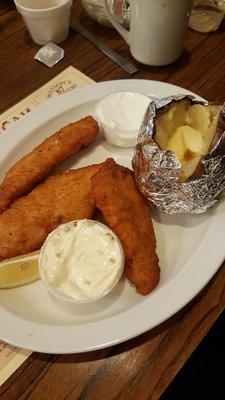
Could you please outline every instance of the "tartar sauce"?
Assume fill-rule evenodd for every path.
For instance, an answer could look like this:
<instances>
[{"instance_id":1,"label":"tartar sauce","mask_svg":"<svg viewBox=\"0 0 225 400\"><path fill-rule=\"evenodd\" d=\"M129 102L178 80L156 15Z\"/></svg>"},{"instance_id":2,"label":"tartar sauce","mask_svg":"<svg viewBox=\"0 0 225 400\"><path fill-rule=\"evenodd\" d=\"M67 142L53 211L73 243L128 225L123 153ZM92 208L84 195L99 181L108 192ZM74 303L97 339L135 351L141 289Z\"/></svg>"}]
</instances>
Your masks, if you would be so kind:
<instances>
[{"instance_id":1,"label":"tartar sauce","mask_svg":"<svg viewBox=\"0 0 225 400\"><path fill-rule=\"evenodd\" d=\"M123 251L118 238L108 227L96 221L88 220L78 220L59 226L55 231L51 233L42 247L40 261L40 274L45 276L49 284L60 292L78 301L88 301L96 299L102 296L114 287L121 275L123 267Z\"/></svg>"}]
</instances>

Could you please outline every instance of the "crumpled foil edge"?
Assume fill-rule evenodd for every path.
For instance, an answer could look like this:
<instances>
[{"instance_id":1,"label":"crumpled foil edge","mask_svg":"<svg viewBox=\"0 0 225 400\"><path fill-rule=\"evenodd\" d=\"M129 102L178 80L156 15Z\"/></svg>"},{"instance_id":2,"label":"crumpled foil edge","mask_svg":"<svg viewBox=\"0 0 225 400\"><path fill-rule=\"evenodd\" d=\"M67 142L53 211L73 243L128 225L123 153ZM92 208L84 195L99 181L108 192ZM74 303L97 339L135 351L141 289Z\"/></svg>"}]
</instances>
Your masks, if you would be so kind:
<instances>
[{"instance_id":1,"label":"crumpled foil edge","mask_svg":"<svg viewBox=\"0 0 225 400\"><path fill-rule=\"evenodd\" d=\"M211 150L202 160L205 171L199 178L181 183L179 180L179 173L181 165L178 159L172 151L162 151L153 139L154 127L154 120L157 110L169 104L175 100L180 100L187 98L191 100L193 104L209 104L206 102L201 102L195 99L191 96L181 95L176 95L161 99L155 99L151 101L148 107L137 139L137 143L135 147L132 161L135 177L139 189L146 198L155 204L157 209L168 214L183 213L183 212L199 214L204 212L217 203L219 194L225 189L225 128L220 138ZM223 107L220 116L225 122L225 107Z\"/></svg>"}]
</instances>

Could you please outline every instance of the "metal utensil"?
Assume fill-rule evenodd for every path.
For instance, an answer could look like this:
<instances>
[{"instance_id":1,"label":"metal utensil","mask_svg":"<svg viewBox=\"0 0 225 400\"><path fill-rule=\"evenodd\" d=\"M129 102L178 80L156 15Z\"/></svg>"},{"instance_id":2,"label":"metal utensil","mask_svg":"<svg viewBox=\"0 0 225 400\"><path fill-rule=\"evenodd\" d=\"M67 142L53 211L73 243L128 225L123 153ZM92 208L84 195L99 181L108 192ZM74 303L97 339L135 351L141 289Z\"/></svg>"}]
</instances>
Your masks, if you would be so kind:
<instances>
[{"instance_id":1,"label":"metal utensil","mask_svg":"<svg viewBox=\"0 0 225 400\"><path fill-rule=\"evenodd\" d=\"M84 37L100 50L119 65L126 71L131 75L138 71L136 67L126 60L116 52L109 48L97 38L83 27L76 19L72 18L70 22L70 27L78 33Z\"/></svg>"}]
</instances>

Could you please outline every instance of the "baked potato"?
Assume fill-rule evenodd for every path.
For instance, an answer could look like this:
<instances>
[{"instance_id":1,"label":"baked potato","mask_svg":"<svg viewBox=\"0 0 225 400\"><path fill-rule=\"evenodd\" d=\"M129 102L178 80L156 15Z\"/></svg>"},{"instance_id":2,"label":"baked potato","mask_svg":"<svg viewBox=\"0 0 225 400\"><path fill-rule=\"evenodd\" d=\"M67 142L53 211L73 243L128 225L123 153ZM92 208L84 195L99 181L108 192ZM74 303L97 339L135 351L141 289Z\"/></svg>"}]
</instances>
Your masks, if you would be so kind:
<instances>
[{"instance_id":1,"label":"baked potato","mask_svg":"<svg viewBox=\"0 0 225 400\"><path fill-rule=\"evenodd\" d=\"M181 165L179 176L182 182L195 178L201 175L203 171L201 160L210 150L215 142L217 142L223 131L218 123L220 113L223 107L220 105L193 103L189 98L185 98L160 109L159 115L155 116L155 126L153 138L159 146L161 150L171 150L177 157Z\"/></svg>"},{"instance_id":2,"label":"baked potato","mask_svg":"<svg viewBox=\"0 0 225 400\"><path fill-rule=\"evenodd\" d=\"M153 100L148 107L142 126L140 130L134 152L132 163L137 184L142 194L156 205L158 209L168 213L187 212L201 213L216 203L219 194L225 187L225 111L224 106L215 104L197 101L191 96L178 95L167 98Z\"/></svg>"}]
</instances>

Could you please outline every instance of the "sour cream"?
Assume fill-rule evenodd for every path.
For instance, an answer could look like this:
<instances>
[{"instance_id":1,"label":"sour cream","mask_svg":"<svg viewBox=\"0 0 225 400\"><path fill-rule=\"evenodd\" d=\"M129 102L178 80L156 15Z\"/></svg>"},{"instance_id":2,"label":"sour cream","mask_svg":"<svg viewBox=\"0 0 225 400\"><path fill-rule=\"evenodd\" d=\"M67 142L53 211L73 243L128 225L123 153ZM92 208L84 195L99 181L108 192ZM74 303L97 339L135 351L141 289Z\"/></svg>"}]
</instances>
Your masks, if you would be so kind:
<instances>
[{"instance_id":1,"label":"sour cream","mask_svg":"<svg viewBox=\"0 0 225 400\"><path fill-rule=\"evenodd\" d=\"M40 269L40 274L47 286L54 289L54 293L58 292L78 302L89 302L97 299L103 296L113 288L122 274L124 259L122 247L118 238L108 227L98 222L90 220L78 220L60 226L48 236L41 250L41 254L39 263Z\"/></svg>"},{"instance_id":2,"label":"sour cream","mask_svg":"<svg viewBox=\"0 0 225 400\"><path fill-rule=\"evenodd\" d=\"M126 91L110 93L98 102L95 108L94 115L98 122L107 142L110 144L120 147L131 147L135 146L139 130L147 108L151 100L146 96L139 93Z\"/></svg>"}]
</instances>

